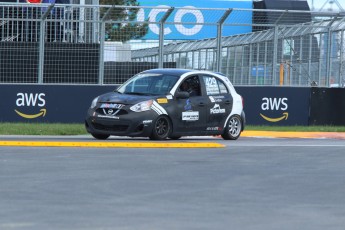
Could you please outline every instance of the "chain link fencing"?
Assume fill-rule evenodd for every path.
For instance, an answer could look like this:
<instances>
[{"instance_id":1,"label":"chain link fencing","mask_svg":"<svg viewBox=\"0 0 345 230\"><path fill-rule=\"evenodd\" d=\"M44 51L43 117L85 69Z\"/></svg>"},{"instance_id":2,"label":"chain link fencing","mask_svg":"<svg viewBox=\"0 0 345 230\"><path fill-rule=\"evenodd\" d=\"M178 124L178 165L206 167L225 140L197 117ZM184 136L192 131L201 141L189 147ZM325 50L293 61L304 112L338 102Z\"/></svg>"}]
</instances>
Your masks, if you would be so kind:
<instances>
[{"instance_id":1,"label":"chain link fencing","mask_svg":"<svg viewBox=\"0 0 345 230\"><path fill-rule=\"evenodd\" d=\"M146 69L155 68L187 68L220 72L228 76L235 85L309 86L344 87L345 83L345 13L340 13L281 10L265 10L214 8L127 6L43 4L12 4L0 3L0 83L53 84L121 84L131 76Z\"/></svg>"}]
</instances>

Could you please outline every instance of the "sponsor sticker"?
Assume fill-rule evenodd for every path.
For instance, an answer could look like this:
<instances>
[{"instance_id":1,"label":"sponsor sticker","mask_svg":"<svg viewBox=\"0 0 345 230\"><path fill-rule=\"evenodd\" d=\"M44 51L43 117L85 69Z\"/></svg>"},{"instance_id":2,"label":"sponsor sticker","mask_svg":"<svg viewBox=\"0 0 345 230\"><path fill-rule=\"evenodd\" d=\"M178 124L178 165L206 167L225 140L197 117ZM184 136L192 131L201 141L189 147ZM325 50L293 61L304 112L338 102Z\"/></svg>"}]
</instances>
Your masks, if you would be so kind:
<instances>
[{"instance_id":1,"label":"sponsor sticker","mask_svg":"<svg viewBox=\"0 0 345 230\"><path fill-rule=\"evenodd\" d=\"M120 109L124 107L124 105L122 104L105 103L101 104L100 108L104 108L115 109Z\"/></svg>"},{"instance_id":2,"label":"sponsor sticker","mask_svg":"<svg viewBox=\"0 0 345 230\"><path fill-rule=\"evenodd\" d=\"M186 112L182 112L182 120L187 121L195 121L199 120L199 111L188 111Z\"/></svg>"},{"instance_id":3,"label":"sponsor sticker","mask_svg":"<svg viewBox=\"0 0 345 230\"><path fill-rule=\"evenodd\" d=\"M206 130L209 131L216 131L220 130L220 127L207 127Z\"/></svg>"},{"instance_id":4,"label":"sponsor sticker","mask_svg":"<svg viewBox=\"0 0 345 230\"><path fill-rule=\"evenodd\" d=\"M119 120L119 117L106 115L98 115L99 118L107 118Z\"/></svg>"},{"instance_id":5,"label":"sponsor sticker","mask_svg":"<svg viewBox=\"0 0 345 230\"><path fill-rule=\"evenodd\" d=\"M158 98L157 101L158 103L163 104L168 103L168 99L166 98Z\"/></svg>"},{"instance_id":6,"label":"sponsor sticker","mask_svg":"<svg viewBox=\"0 0 345 230\"><path fill-rule=\"evenodd\" d=\"M187 110L192 110L192 105L189 98L188 100L187 98L186 103L184 107L184 108L187 112Z\"/></svg>"},{"instance_id":7,"label":"sponsor sticker","mask_svg":"<svg viewBox=\"0 0 345 230\"><path fill-rule=\"evenodd\" d=\"M227 111L224 109L220 108L220 105L219 104L215 104L213 108L211 109L210 110L210 114L219 114L224 113Z\"/></svg>"},{"instance_id":8,"label":"sponsor sticker","mask_svg":"<svg viewBox=\"0 0 345 230\"><path fill-rule=\"evenodd\" d=\"M221 99L224 99L224 96L209 96L210 101L213 103L218 102L222 102L223 100Z\"/></svg>"}]
</instances>

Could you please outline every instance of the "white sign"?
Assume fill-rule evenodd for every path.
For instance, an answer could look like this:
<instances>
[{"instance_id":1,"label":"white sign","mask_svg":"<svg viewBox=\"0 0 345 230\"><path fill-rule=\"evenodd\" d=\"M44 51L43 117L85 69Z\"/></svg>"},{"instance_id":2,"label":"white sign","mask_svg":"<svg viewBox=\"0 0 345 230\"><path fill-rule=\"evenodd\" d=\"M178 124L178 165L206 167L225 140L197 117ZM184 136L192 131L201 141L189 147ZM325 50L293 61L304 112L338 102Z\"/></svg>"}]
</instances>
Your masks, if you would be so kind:
<instances>
[{"instance_id":1,"label":"white sign","mask_svg":"<svg viewBox=\"0 0 345 230\"><path fill-rule=\"evenodd\" d=\"M189 121L195 121L199 120L199 111L188 111L186 112L182 112L182 120Z\"/></svg>"}]
</instances>

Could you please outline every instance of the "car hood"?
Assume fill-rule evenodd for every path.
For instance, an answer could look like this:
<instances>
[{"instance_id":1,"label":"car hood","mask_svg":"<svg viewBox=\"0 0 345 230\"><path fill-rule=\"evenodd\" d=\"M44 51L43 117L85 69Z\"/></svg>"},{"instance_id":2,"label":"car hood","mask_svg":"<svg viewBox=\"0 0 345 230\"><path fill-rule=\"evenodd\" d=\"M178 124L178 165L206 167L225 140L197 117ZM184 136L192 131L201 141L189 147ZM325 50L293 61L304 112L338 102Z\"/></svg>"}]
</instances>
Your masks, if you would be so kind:
<instances>
[{"instance_id":1,"label":"car hood","mask_svg":"<svg viewBox=\"0 0 345 230\"><path fill-rule=\"evenodd\" d=\"M111 92L99 96L98 102L108 103L127 104L134 104L147 100L159 98L156 96L136 95L128 94L122 94L115 92Z\"/></svg>"}]
</instances>

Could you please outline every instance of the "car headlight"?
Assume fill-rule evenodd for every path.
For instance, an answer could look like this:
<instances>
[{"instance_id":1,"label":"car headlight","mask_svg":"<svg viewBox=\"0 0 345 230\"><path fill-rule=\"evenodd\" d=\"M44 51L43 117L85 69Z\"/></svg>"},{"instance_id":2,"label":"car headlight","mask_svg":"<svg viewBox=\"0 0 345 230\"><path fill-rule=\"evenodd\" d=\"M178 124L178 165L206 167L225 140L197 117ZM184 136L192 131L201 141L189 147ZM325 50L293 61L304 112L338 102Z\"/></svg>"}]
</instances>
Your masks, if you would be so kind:
<instances>
[{"instance_id":1,"label":"car headlight","mask_svg":"<svg viewBox=\"0 0 345 230\"><path fill-rule=\"evenodd\" d=\"M97 105L98 97L94 98L92 102L90 107L91 109L95 107Z\"/></svg>"},{"instance_id":2,"label":"car headlight","mask_svg":"<svg viewBox=\"0 0 345 230\"><path fill-rule=\"evenodd\" d=\"M144 101L136 104L130 107L130 111L131 110L135 112L141 112L146 111L151 109L151 106L153 102L152 100L147 100L149 101Z\"/></svg>"}]
</instances>

